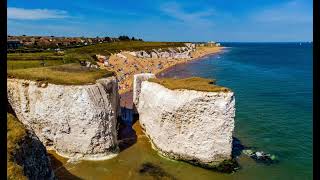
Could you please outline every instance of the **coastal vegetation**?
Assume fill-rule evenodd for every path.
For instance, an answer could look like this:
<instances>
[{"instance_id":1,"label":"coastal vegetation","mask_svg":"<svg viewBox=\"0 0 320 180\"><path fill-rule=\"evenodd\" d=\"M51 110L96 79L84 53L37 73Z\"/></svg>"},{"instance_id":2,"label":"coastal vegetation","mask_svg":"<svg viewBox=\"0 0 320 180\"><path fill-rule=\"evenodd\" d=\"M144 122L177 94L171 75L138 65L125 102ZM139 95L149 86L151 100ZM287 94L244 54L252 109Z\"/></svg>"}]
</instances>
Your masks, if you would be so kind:
<instances>
[{"instance_id":1,"label":"coastal vegetation","mask_svg":"<svg viewBox=\"0 0 320 180\"><path fill-rule=\"evenodd\" d=\"M167 88L172 90L181 89L194 90L198 91L211 92L227 92L231 91L229 89L225 87L219 86L215 84L216 80L211 79L207 79L199 77L192 77L188 78L181 79L169 78L160 79L152 78L147 81L160 84Z\"/></svg>"},{"instance_id":2,"label":"coastal vegetation","mask_svg":"<svg viewBox=\"0 0 320 180\"><path fill-rule=\"evenodd\" d=\"M183 42L153 42L133 41L119 41L121 42L102 43L91 45L75 48L68 49L63 53L60 54L56 52L49 51L45 52L25 53L8 53L7 57L9 61L16 60L63 60L66 56L70 56L70 54L79 54L84 55L82 54L90 55L86 57L91 57L96 54L109 55L122 51L130 51L145 50L149 50L163 48L176 47L183 46Z\"/></svg>"},{"instance_id":3,"label":"coastal vegetation","mask_svg":"<svg viewBox=\"0 0 320 180\"><path fill-rule=\"evenodd\" d=\"M31 80L51 83L55 84L74 85L79 85L84 84L95 83L96 80L104 77L108 77L114 75L114 73L103 69L88 68L77 63L70 63L72 64L67 64L56 66L42 67L38 68L16 69L8 71L8 78L26 79Z\"/></svg>"},{"instance_id":4,"label":"coastal vegetation","mask_svg":"<svg viewBox=\"0 0 320 180\"><path fill-rule=\"evenodd\" d=\"M23 171L23 167L19 165L15 162L13 157L16 152L20 147L19 145L24 139L27 135L26 129L25 128L22 123L17 120L12 114L7 113L7 175L8 173L7 178L10 179L25 180L28 178L24 175Z\"/></svg>"}]
</instances>

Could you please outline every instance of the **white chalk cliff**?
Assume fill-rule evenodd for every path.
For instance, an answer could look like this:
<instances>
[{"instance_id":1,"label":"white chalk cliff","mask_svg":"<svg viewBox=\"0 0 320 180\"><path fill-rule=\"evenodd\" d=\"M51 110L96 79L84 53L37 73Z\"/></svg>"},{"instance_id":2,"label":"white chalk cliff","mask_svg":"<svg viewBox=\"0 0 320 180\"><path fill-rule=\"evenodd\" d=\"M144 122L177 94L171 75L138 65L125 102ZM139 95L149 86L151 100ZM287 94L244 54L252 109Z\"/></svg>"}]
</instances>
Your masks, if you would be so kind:
<instances>
[{"instance_id":1,"label":"white chalk cliff","mask_svg":"<svg viewBox=\"0 0 320 180\"><path fill-rule=\"evenodd\" d=\"M70 158L75 158L91 160L104 159L112 157L118 153L117 130L117 118L119 114L119 98L117 81L115 77L110 77L97 80L95 84L89 85L66 85L44 84L28 80L8 79L8 99L19 120L29 128L33 130L47 148L56 150L59 155Z\"/></svg>"},{"instance_id":2,"label":"white chalk cliff","mask_svg":"<svg viewBox=\"0 0 320 180\"><path fill-rule=\"evenodd\" d=\"M140 58L173 58L182 59L187 58L185 59L191 58L191 52L194 51L195 51L195 44L189 43L185 43L183 47L170 48L166 49L154 49L150 52L143 51L139 51L129 52L130 55Z\"/></svg>"},{"instance_id":3,"label":"white chalk cliff","mask_svg":"<svg viewBox=\"0 0 320 180\"><path fill-rule=\"evenodd\" d=\"M225 160L231 159L232 143L232 135L234 128L235 106L234 92L203 92L191 90L170 90L159 84L147 81L142 81L140 90L133 90L140 92L136 106L139 114L139 121L145 132L151 141L154 148L158 150L160 154L173 159L181 160L206 167L213 167Z\"/></svg>"},{"instance_id":4,"label":"white chalk cliff","mask_svg":"<svg viewBox=\"0 0 320 180\"><path fill-rule=\"evenodd\" d=\"M155 75L151 73L145 73L141 74L138 74L134 75L133 88L133 99L134 113L138 113L136 108L136 104L137 105L139 101L139 97L141 88L141 84L142 82L147 80L151 78L155 78Z\"/></svg>"}]
</instances>

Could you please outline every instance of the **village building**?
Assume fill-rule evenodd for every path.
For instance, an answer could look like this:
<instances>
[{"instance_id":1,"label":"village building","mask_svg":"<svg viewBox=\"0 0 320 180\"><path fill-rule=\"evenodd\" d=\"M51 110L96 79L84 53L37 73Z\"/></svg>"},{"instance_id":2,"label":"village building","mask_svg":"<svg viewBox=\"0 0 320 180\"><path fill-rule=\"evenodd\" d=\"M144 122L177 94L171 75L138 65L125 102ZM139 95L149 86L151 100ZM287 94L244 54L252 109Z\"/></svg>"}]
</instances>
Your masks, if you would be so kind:
<instances>
[{"instance_id":1,"label":"village building","mask_svg":"<svg viewBox=\"0 0 320 180\"><path fill-rule=\"evenodd\" d=\"M22 45L21 41L17 40L8 40L7 43L7 49L16 49L22 46Z\"/></svg>"}]
</instances>

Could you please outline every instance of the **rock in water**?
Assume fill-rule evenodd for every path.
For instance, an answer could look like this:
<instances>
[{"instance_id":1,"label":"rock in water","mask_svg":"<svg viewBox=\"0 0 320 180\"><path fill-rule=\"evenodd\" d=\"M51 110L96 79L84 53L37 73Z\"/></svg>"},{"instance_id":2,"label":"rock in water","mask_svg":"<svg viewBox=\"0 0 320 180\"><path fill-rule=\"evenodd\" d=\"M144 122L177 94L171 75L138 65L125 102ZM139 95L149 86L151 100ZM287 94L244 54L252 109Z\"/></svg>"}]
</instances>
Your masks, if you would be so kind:
<instances>
[{"instance_id":1,"label":"rock in water","mask_svg":"<svg viewBox=\"0 0 320 180\"><path fill-rule=\"evenodd\" d=\"M153 82L143 81L141 84L141 91L138 95L138 100L137 108L139 115L139 121L153 145L153 147L163 155L174 159L186 161L194 164L209 168L214 168L226 160L231 160L232 146L232 135L234 128L235 107L234 92L203 92L191 90L170 90L159 84ZM133 91L139 91L137 88Z\"/></svg>"},{"instance_id":2,"label":"rock in water","mask_svg":"<svg viewBox=\"0 0 320 180\"><path fill-rule=\"evenodd\" d=\"M256 161L256 162L263 163L269 165L275 163L279 162L278 161L277 157L274 155L269 154L265 153L262 151L256 151L256 152L252 150L248 149L246 149L242 151L244 154L250 157Z\"/></svg>"},{"instance_id":3,"label":"rock in water","mask_svg":"<svg viewBox=\"0 0 320 180\"><path fill-rule=\"evenodd\" d=\"M258 151L256 152L251 154L250 157L252 158L258 162L259 162L269 165L273 163L274 163L278 162L275 155L267 154L262 151Z\"/></svg>"},{"instance_id":4,"label":"rock in water","mask_svg":"<svg viewBox=\"0 0 320 180\"><path fill-rule=\"evenodd\" d=\"M7 91L9 101L17 116L21 122L32 129L44 144L44 145L57 151L57 153L65 157L71 158L76 157L81 157L88 160L107 159L118 153L117 131L116 126L119 113L119 96L118 92L117 81L115 77L110 77L97 80L95 85L60 85L50 84L45 88L38 87L36 82L27 80L12 79L8 79L8 87Z\"/></svg>"}]
</instances>

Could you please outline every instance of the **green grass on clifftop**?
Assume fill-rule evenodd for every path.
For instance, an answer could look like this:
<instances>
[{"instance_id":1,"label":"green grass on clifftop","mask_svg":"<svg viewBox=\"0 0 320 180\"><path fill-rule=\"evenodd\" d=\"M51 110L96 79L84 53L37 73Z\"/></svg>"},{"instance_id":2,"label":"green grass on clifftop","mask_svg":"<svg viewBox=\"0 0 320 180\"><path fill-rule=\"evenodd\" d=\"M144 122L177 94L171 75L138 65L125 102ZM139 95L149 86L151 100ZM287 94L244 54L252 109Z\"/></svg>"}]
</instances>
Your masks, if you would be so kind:
<instances>
[{"instance_id":1,"label":"green grass on clifftop","mask_svg":"<svg viewBox=\"0 0 320 180\"><path fill-rule=\"evenodd\" d=\"M67 64L63 65L46 67L36 68L20 69L8 70L8 77L11 78L23 79L46 82L54 84L71 85L75 85L90 84L95 83L96 80L104 77L108 77L114 75L114 73L106 70L100 69L96 69L84 67L77 63Z\"/></svg>"},{"instance_id":2,"label":"green grass on clifftop","mask_svg":"<svg viewBox=\"0 0 320 180\"><path fill-rule=\"evenodd\" d=\"M59 55L54 52L37 52L35 53L8 53L7 55L7 59L11 61L28 60L61 60L63 59L63 55Z\"/></svg>"},{"instance_id":3,"label":"green grass on clifftop","mask_svg":"<svg viewBox=\"0 0 320 180\"><path fill-rule=\"evenodd\" d=\"M51 66L62 65L64 64L62 60L20 60L16 61L8 61L7 64L7 69L8 71L17 69L21 69L34 68L43 67L43 63L44 63L46 67Z\"/></svg>"},{"instance_id":4,"label":"green grass on clifftop","mask_svg":"<svg viewBox=\"0 0 320 180\"><path fill-rule=\"evenodd\" d=\"M18 149L20 148L19 145L25 138L27 134L27 132L25 128L22 123L17 120L12 114L7 113L7 179L9 179L26 180L28 178L24 176L23 167L14 162L13 156Z\"/></svg>"},{"instance_id":5,"label":"green grass on clifftop","mask_svg":"<svg viewBox=\"0 0 320 180\"><path fill-rule=\"evenodd\" d=\"M152 78L148 80L148 81L157 83L162 85L167 88L172 90L181 89L192 90L208 92L228 92L231 90L227 88L215 85L216 80L202 78L198 77L189 77L191 78L180 79L168 78L160 79Z\"/></svg>"}]
</instances>

